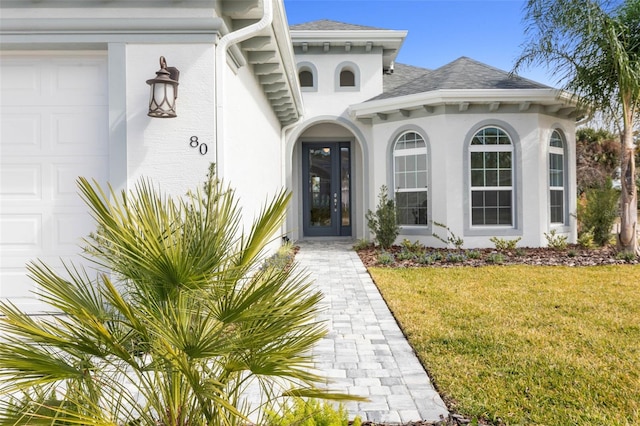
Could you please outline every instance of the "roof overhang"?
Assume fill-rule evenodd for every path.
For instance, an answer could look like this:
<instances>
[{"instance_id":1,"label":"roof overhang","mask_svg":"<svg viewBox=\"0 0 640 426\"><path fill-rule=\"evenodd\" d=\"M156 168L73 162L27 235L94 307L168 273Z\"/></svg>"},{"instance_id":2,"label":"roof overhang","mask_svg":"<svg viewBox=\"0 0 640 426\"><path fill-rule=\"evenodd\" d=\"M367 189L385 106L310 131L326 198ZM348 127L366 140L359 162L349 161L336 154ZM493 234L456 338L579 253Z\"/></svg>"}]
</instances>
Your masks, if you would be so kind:
<instances>
[{"instance_id":1,"label":"roof overhang","mask_svg":"<svg viewBox=\"0 0 640 426\"><path fill-rule=\"evenodd\" d=\"M381 48L383 53L383 65L384 69L388 69L396 57L408 33L407 31L391 30L290 30L291 36L294 47L305 50L314 49L321 49L325 52L330 51L351 51L351 49L360 48L365 50L371 50L374 48Z\"/></svg>"},{"instance_id":2,"label":"roof overhang","mask_svg":"<svg viewBox=\"0 0 640 426\"><path fill-rule=\"evenodd\" d=\"M375 118L383 118L397 113L407 118L415 111L422 111L433 112L436 107L446 105L457 105L460 112L467 111L471 105L485 105L488 111L495 112L506 105L517 105L519 112L528 112L534 104L540 106L544 112L570 118L579 119L586 113L578 107L576 99L569 93L559 90L551 89L486 89L464 90L439 90L386 99L373 100L350 106L348 109L349 113L354 119L367 120Z\"/></svg>"},{"instance_id":3,"label":"roof overhang","mask_svg":"<svg viewBox=\"0 0 640 426\"><path fill-rule=\"evenodd\" d=\"M283 0L273 0L273 21L262 32L240 44L239 48L231 49L230 53L238 66L242 66L248 63L253 69L255 75L281 124L286 125L291 124L299 120L303 113L303 101L298 81L291 39L289 35L288 25L284 8ZM230 28L226 32L241 28L256 22L262 17L264 4L263 0L249 0L240 2L236 0L222 0L222 12ZM243 55L237 54L239 49Z\"/></svg>"},{"instance_id":4,"label":"roof overhang","mask_svg":"<svg viewBox=\"0 0 640 426\"><path fill-rule=\"evenodd\" d=\"M3 50L36 48L45 50L63 48L72 42L80 48L102 49L108 43L214 43L226 34L260 20L263 15L264 0L110 0L85 0L81 2L73 0L2 0L0 4L0 43ZM229 56L236 66L252 65L255 75L281 124L286 125L299 120L303 110L302 98L298 84L293 51L282 0L273 0L273 20L261 33L237 46L230 46ZM122 9L130 9L134 18L122 19Z\"/></svg>"}]
</instances>

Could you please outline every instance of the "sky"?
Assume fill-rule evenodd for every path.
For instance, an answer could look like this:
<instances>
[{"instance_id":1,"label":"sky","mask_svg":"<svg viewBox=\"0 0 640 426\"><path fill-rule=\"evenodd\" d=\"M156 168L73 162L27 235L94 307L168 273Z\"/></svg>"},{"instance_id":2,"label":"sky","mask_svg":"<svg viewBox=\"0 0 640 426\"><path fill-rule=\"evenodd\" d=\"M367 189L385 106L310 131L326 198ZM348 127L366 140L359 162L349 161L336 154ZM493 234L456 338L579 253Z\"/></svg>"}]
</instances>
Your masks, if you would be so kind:
<instances>
[{"instance_id":1,"label":"sky","mask_svg":"<svg viewBox=\"0 0 640 426\"><path fill-rule=\"evenodd\" d=\"M353 24L396 30L407 30L408 34L397 58L396 62L432 69L442 66L462 56L466 56L505 71L511 71L516 59L521 52L524 39L524 0L284 0L289 25L324 19L328 19ZM555 87L559 86L551 73L542 67L525 69L517 73L522 76Z\"/></svg>"}]
</instances>

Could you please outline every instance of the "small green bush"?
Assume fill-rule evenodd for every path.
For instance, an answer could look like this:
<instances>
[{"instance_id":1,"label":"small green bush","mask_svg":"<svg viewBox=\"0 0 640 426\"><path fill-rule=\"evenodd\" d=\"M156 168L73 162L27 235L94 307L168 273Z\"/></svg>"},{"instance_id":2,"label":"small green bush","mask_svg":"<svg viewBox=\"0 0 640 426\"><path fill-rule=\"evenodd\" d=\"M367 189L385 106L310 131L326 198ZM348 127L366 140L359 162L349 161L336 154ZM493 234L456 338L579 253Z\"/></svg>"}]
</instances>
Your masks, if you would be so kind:
<instances>
[{"instance_id":1,"label":"small green bush","mask_svg":"<svg viewBox=\"0 0 640 426\"><path fill-rule=\"evenodd\" d=\"M557 231L554 229L547 233L543 233L547 241L547 245L550 249L561 251L566 249L568 245L567 240L567 236L557 234Z\"/></svg>"},{"instance_id":2,"label":"small green bush","mask_svg":"<svg viewBox=\"0 0 640 426\"><path fill-rule=\"evenodd\" d=\"M466 256L464 254L458 253L448 253L446 257L446 262L453 263L460 263L466 260Z\"/></svg>"},{"instance_id":3,"label":"small green bush","mask_svg":"<svg viewBox=\"0 0 640 426\"><path fill-rule=\"evenodd\" d=\"M407 250L403 248L395 257L399 260L415 260L419 255L413 252Z\"/></svg>"},{"instance_id":4,"label":"small green bush","mask_svg":"<svg viewBox=\"0 0 640 426\"><path fill-rule=\"evenodd\" d=\"M499 253L492 253L487 256L486 261L489 263L497 264L501 264L504 263L505 258L503 254Z\"/></svg>"},{"instance_id":5,"label":"small green bush","mask_svg":"<svg viewBox=\"0 0 640 426\"><path fill-rule=\"evenodd\" d=\"M294 247L291 242L285 242L274 254L266 259L263 264L261 269L265 270L270 269L282 270L291 265L293 261L295 256Z\"/></svg>"},{"instance_id":6,"label":"small green bush","mask_svg":"<svg viewBox=\"0 0 640 426\"><path fill-rule=\"evenodd\" d=\"M582 247L588 249L594 248L595 244L593 236L593 232L591 230L587 230L580 233L578 237L578 244Z\"/></svg>"},{"instance_id":7,"label":"small green bush","mask_svg":"<svg viewBox=\"0 0 640 426\"><path fill-rule=\"evenodd\" d=\"M422 254L424 255L418 256L419 257L415 260L419 263L425 265L430 265L434 263L435 261L434 257L433 256L426 253Z\"/></svg>"},{"instance_id":8,"label":"small green bush","mask_svg":"<svg viewBox=\"0 0 640 426\"><path fill-rule=\"evenodd\" d=\"M593 233L593 241L602 247L610 242L611 230L618 215L618 209L619 191L613 188L610 180L604 185L597 188L588 189L585 193L585 198L584 203L578 205L578 219L582 229Z\"/></svg>"},{"instance_id":9,"label":"small green bush","mask_svg":"<svg viewBox=\"0 0 640 426\"><path fill-rule=\"evenodd\" d=\"M466 253L466 254L469 259L479 259L481 256L481 252L477 250L471 250Z\"/></svg>"},{"instance_id":10,"label":"small green bush","mask_svg":"<svg viewBox=\"0 0 640 426\"><path fill-rule=\"evenodd\" d=\"M399 234L400 230L397 220L397 214L394 200L388 197L388 188L383 184L378 197L379 201L375 213L370 210L366 213L366 218L369 229L375 234L375 238L380 246L384 249L390 248Z\"/></svg>"},{"instance_id":11,"label":"small green bush","mask_svg":"<svg viewBox=\"0 0 640 426\"><path fill-rule=\"evenodd\" d=\"M395 258L393 254L393 253L382 251L378 256L378 263L384 265L390 265L394 263L395 262Z\"/></svg>"},{"instance_id":12,"label":"small green bush","mask_svg":"<svg viewBox=\"0 0 640 426\"><path fill-rule=\"evenodd\" d=\"M458 250L462 249L464 242L462 238L453 233L449 227L441 223L433 221L434 225L444 229L447 231L447 239L441 237L433 231L433 237L434 237L447 245L451 244Z\"/></svg>"},{"instance_id":13,"label":"small green bush","mask_svg":"<svg viewBox=\"0 0 640 426\"><path fill-rule=\"evenodd\" d=\"M438 251L432 253L432 258L433 256L434 260L439 261L443 259L444 257L442 253Z\"/></svg>"},{"instance_id":14,"label":"small green bush","mask_svg":"<svg viewBox=\"0 0 640 426\"><path fill-rule=\"evenodd\" d=\"M418 241L412 242L408 239L404 239L401 243L401 245L402 249L412 253L419 254L423 253L425 249L425 247Z\"/></svg>"},{"instance_id":15,"label":"small green bush","mask_svg":"<svg viewBox=\"0 0 640 426\"><path fill-rule=\"evenodd\" d=\"M367 248L371 246L371 242L369 240L365 239L360 239L353 245L353 249L356 251L362 250Z\"/></svg>"},{"instance_id":16,"label":"small green bush","mask_svg":"<svg viewBox=\"0 0 640 426\"><path fill-rule=\"evenodd\" d=\"M517 243L521 240L521 236L515 239L510 240L502 238L494 237L490 237L490 241L494 243L496 250L501 251L512 251L516 249Z\"/></svg>"},{"instance_id":17,"label":"small green bush","mask_svg":"<svg viewBox=\"0 0 640 426\"><path fill-rule=\"evenodd\" d=\"M628 263L633 262L636 258L636 257L635 253L626 251L622 251L616 254L616 259L621 260L622 260Z\"/></svg>"},{"instance_id":18,"label":"small green bush","mask_svg":"<svg viewBox=\"0 0 640 426\"><path fill-rule=\"evenodd\" d=\"M336 409L332 404L325 402L321 402L315 399L307 400L300 398L296 398L292 405L286 405L277 412L273 410L266 412L265 426L348 426L350 424L347 411L341 403ZM354 426L360 426L362 423L360 418L356 417L351 424Z\"/></svg>"}]
</instances>

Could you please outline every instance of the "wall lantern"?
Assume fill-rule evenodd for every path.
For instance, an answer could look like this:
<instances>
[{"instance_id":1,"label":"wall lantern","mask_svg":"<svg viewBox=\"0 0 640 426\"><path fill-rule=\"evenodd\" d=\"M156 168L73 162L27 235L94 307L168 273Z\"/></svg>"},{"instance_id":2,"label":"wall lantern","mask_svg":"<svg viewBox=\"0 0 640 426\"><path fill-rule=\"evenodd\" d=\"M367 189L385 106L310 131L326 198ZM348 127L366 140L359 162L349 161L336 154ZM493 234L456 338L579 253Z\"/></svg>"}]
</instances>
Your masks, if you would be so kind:
<instances>
[{"instance_id":1,"label":"wall lantern","mask_svg":"<svg viewBox=\"0 0 640 426\"><path fill-rule=\"evenodd\" d=\"M151 86L148 116L159 118L172 118L177 116L175 112L178 89L179 71L174 67L167 67L165 58L162 55L159 60L161 69L156 72L156 77L145 82Z\"/></svg>"}]
</instances>

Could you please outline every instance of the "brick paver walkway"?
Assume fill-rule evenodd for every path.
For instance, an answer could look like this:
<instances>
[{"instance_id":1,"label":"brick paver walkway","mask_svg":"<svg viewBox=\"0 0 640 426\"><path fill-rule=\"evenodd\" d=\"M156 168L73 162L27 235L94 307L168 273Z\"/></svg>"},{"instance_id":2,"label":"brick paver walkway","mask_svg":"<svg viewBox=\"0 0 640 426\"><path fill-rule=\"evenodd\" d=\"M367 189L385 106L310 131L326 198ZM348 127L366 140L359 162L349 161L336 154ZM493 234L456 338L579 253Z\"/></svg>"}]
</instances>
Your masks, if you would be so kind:
<instances>
[{"instance_id":1,"label":"brick paver walkway","mask_svg":"<svg viewBox=\"0 0 640 426\"><path fill-rule=\"evenodd\" d=\"M358 256L351 248L352 242L307 241L298 243L300 251L296 257L297 262L310 273L315 284L325 295L324 302L326 308L320 319L326 321L330 333L314 350L315 367L331 380L330 388L369 398L369 402L352 402L345 404L351 418L358 415L364 420L395 423L423 420L436 421L448 416L447 409L389 310Z\"/></svg>"}]
</instances>

